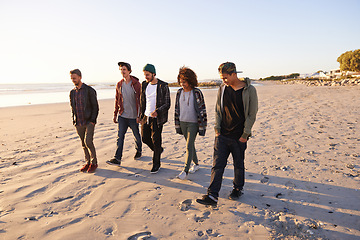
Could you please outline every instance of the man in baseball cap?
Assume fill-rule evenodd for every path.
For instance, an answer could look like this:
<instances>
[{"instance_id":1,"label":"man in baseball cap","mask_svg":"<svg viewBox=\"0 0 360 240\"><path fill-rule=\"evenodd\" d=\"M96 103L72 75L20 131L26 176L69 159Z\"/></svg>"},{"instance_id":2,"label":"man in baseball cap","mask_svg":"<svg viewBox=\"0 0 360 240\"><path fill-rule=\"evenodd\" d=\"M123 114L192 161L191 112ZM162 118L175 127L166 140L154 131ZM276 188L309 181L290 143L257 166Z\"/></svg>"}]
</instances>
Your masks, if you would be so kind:
<instances>
[{"instance_id":1,"label":"man in baseball cap","mask_svg":"<svg viewBox=\"0 0 360 240\"><path fill-rule=\"evenodd\" d=\"M234 172L233 189L228 198L236 201L243 193L243 188L245 181L245 169L244 165L245 151L247 147L247 142L251 134L251 130L256 118L258 107L258 101L255 87L250 84L250 78L238 78L235 64L231 62L225 62L220 65L218 69L220 77L224 82L220 87L218 92L215 113L215 136L216 136L214 149L213 166L211 170L211 181L206 194L200 199L196 200L199 204L216 206L218 201L219 193L221 187L223 175L227 162L228 157L231 153L233 157Z\"/></svg>"}]
</instances>

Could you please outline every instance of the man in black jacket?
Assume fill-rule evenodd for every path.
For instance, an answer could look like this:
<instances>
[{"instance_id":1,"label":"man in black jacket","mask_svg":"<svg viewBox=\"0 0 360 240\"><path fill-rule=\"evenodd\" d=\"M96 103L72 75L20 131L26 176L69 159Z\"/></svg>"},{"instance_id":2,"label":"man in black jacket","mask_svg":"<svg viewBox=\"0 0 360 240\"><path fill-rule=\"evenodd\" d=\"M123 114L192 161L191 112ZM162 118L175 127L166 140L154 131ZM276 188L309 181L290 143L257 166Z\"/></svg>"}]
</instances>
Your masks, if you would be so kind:
<instances>
[{"instance_id":1,"label":"man in black jacket","mask_svg":"<svg viewBox=\"0 0 360 240\"><path fill-rule=\"evenodd\" d=\"M75 88L70 91L70 103L72 111L73 123L81 140L82 145L87 163L79 170L83 172L94 173L98 165L97 160L95 148L93 141L94 130L99 109L96 92L93 88L81 82L82 77L81 73L79 69L75 69L70 71L71 79L75 86Z\"/></svg>"},{"instance_id":2,"label":"man in black jacket","mask_svg":"<svg viewBox=\"0 0 360 240\"><path fill-rule=\"evenodd\" d=\"M148 145L151 150L154 151L153 156L153 166L150 173L157 173L160 168L160 158L163 148L161 147L162 139L161 132L162 134L163 124L167 123L168 117L168 111L170 107L170 93L169 88L167 83L155 77L156 73L155 67L151 64L147 64L143 69L146 80L142 82L142 88L140 100L140 108L141 130L142 139L144 143Z\"/></svg>"}]
</instances>

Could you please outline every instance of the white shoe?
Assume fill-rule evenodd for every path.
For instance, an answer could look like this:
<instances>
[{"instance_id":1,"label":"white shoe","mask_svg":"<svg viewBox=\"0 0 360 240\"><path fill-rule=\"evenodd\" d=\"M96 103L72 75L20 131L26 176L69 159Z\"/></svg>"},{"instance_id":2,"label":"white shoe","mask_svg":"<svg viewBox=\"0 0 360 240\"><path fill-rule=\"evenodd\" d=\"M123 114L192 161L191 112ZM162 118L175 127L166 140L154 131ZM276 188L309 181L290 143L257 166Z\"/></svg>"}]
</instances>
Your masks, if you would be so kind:
<instances>
[{"instance_id":1,"label":"white shoe","mask_svg":"<svg viewBox=\"0 0 360 240\"><path fill-rule=\"evenodd\" d=\"M176 177L182 180L185 180L187 177L187 173L184 171L183 171Z\"/></svg>"},{"instance_id":2,"label":"white shoe","mask_svg":"<svg viewBox=\"0 0 360 240\"><path fill-rule=\"evenodd\" d=\"M198 170L199 170L200 167L198 163L198 165L194 164L193 164L189 171L189 173L194 173Z\"/></svg>"}]
</instances>

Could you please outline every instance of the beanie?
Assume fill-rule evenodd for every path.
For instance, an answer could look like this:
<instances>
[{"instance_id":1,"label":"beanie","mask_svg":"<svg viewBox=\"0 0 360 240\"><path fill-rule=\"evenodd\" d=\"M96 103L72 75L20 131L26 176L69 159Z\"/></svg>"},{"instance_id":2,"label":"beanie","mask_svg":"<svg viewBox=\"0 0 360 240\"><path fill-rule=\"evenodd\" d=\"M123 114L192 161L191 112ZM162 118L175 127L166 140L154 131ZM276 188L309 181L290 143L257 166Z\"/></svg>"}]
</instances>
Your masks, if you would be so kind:
<instances>
[{"instance_id":1,"label":"beanie","mask_svg":"<svg viewBox=\"0 0 360 240\"><path fill-rule=\"evenodd\" d=\"M143 69L143 71L147 71L152 73L155 74L156 74L156 71L154 65L150 64L146 64Z\"/></svg>"}]
</instances>

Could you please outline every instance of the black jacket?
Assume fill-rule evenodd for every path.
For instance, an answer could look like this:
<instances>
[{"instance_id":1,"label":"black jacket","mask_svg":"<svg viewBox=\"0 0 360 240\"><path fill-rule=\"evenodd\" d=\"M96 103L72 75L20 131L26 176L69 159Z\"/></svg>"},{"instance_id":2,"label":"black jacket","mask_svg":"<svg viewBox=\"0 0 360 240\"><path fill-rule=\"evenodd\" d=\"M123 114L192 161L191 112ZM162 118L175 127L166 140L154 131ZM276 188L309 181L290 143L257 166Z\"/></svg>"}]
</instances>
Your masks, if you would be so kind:
<instances>
[{"instance_id":1,"label":"black jacket","mask_svg":"<svg viewBox=\"0 0 360 240\"><path fill-rule=\"evenodd\" d=\"M87 124L91 122L96 123L97 118L99 110L96 91L91 87L83 83L82 86L84 88L85 92L84 96L85 100L84 105L84 110L86 122ZM73 88L70 92L70 103L72 111L73 124L76 125L77 116L76 115L75 93L77 91Z\"/></svg>"},{"instance_id":2,"label":"black jacket","mask_svg":"<svg viewBox=\"0 0 360 240\"><path fill-rule=\"evenodd\" d=\"M167 83L159 79L158 80L157 84L156 105L156 111L158 115L157 118L157 125L161 125L165 124L168 120L168 111L170 107L170 91ZM144 115L146 108L146 97L145 95L146 89L149 83L143 80L142 84L142 88L140 100L140 117L142 120L146 120Z\"/></svg>"}]
</instances>

